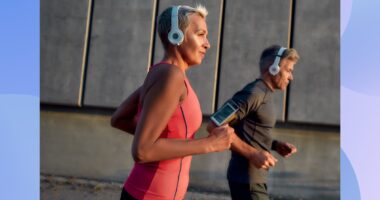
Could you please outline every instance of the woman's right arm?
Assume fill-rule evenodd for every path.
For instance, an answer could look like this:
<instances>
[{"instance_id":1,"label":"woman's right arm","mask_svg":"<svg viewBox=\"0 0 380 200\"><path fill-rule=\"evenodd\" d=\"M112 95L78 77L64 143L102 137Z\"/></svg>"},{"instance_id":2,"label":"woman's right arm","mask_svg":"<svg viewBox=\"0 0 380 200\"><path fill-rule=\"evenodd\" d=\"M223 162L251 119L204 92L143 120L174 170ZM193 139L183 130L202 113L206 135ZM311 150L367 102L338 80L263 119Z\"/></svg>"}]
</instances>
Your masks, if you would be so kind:
<instances>
[{"instance_id":1,"label":"woman's right arm","mask_svg":"<svg viewBox=\"0 0 380 200\"><path fill-rule=\"evenodd\" d=\"M132 153L136 162L143 163L170 159L182 157L190 155L220 151L228 149L233 139L232 135L233 129L227 126L217 128L208 138L186 140L184 139L177 139L159 138L161 134L178 105L182 96L185 92L184 77L183 72L177 68L170 66L161 66L160 69L152 70L149 78L152 86L145 92L140 120L137 126L132 146Z\"/></svg>"}]
</instances>

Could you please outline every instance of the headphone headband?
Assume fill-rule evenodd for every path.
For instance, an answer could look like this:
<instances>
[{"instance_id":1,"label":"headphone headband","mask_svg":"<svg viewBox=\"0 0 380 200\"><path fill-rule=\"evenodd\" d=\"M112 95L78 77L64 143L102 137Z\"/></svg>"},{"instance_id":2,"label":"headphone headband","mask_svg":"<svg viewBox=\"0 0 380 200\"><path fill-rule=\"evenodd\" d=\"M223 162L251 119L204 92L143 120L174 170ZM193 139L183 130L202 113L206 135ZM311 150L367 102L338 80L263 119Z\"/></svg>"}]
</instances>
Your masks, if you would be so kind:
<instances>
[{"instance_id":1,"label":"headphone headband","mask_svg":"<svg viewBox=\"0 0 380 200\"><path fill-rule=\"evenodd\" d=\"M279 65L281 58L283 54L287 48L283 47L281 47L278 51L276 55L276 57L273 63L269 68L269 72L274 76L279 73L280 69Z\"/></svg>"},{"instance_id":2,"label":"headphone headband","mask_svg":"<svg viewBox=\"0 0 380 200\"><path fill-rule=\"evenodd\" d=\"M286 49L287 48L281 47L278 51L276 55L275 62L274 60L274 65L278 66L281 58L283 54Z\"/></svg>"},{"instance_id":3,"label":"headphone headband","mask_svg":"<svg viewBox=\"0 0 380 200\"><path fill-rule=\"evenodd\" d=\"M178 19L179 21L178 16L179 10L181 6L174 6L172 7L171 20L171 29L168 35L168 39L173 45L177 45L179 46L182 42L184 37L183 33L179 28Z\"/></svg>"},{"instance_id":4,"label":"headphone headband","mask_svg":"<svg viewBox=\"0 0 380 200\"><path fill-rule=\"evenodd\" d=\"M175 27L179 27L178 20L178 13L181 6L173 6L172 9L171 20L172 24L171 25L173 29L173 25Z\"/></svg>"}]
</instances>

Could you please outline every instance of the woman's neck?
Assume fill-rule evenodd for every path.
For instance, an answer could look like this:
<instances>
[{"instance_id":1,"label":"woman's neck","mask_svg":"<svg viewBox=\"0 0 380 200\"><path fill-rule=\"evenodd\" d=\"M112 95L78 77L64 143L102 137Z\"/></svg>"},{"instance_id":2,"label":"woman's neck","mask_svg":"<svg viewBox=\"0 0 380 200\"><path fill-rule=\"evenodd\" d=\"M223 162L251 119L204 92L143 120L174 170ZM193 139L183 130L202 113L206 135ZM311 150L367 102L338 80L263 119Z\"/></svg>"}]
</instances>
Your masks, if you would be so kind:
<instances>
[{"instance_id":1,"label":"woman's neck","mask_svg":"<svg viewBox=\"0 0 380 200\"><path fill-rule=\"evenodd\" d=\"M163 62L174 65L178 67L184 72L189 68L189 66L184 60L180 54L176 51L174 52L176 53L170 54L166 53L164 57L161 62Z\"/></svg>"}]
</instances>

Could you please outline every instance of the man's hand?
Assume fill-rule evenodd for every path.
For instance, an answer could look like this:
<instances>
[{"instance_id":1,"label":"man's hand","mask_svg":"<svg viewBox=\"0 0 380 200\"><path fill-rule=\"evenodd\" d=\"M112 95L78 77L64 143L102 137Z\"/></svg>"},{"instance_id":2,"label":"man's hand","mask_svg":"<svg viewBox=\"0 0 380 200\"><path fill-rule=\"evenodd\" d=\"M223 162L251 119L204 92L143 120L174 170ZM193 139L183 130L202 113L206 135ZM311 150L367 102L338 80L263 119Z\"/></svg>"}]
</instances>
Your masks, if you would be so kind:
<instances>
[{"instance_id":1,"label":"man's hand","mask_svg":"<svg viewBox=\"0 0 380 200\"><path fill-rule=\"evenodd\" d=\"M268 152L266 151L261 151L251 146L245 142L241 140L238 136L235 136L235 137L232 144L231 145L231 150L238 153L243 156L258 169L269 169L270 167L274 167L277 161L277 159ZM207 126L207 130L210 134L216 127L216 125L211 121L210 121Z\"/></svg>"},{"instance_id":2,"label":"man's hand","mask_svg":"<svg viewBox=\"0 0 380 200\"><path fill-rule=\"evenodd\" d=\"M270 167L274 167L277 161L277 159L268 152L266 151L261 151L257 150L253 152L249 158L249 162L253 164L256 168L261 169L269 169Z\"/></svg>"},{"instance_id":3,"label":"man's hand","mask_svg":"<svg viewBox=\"0 0 380 200\"><path fill-rule=\"evenodd\" d=\"M297 152L297 148L292 144L286 142L278 141L277 141L275 146L274 149L277 153L286 158Z\"/></svg>"}]
</instances>

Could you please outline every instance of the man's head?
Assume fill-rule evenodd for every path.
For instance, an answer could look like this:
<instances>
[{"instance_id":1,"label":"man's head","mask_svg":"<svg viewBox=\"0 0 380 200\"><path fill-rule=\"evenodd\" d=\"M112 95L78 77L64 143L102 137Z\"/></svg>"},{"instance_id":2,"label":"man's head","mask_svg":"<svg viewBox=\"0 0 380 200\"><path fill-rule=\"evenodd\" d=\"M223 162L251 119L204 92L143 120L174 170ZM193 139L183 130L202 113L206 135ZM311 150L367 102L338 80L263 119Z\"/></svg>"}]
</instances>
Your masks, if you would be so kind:
<instances>
[{"instance_id":1,"label":"man's head","mask_svg":"<svg viewBox=\"0 0 380 200\"><path fill-rule=\"evenodd\" d=\"M260 59L260 69L261 75L269 80L272 89L279 89L284 91L289 83L289 81L293 80L293 74L292 74L294 66L299 59L299 56L296 50L291 48L287 49L282 52L279 52L282 47L278 45L274 45L265 49L262 53ZM280 70L277 74L273 75L269 72L270 68L275 61L276 57L280 57L280 61L279 64Z\"/></svg>"},{"instance_id":2,"label":"man's head","mask_svg":"<svg viewBox=\"0 0 380 200\"><path fill-rule=\"evenodd\" d=\"M208 14L208 13L207 9L203 6L202 5L198 5L194 8L189 6L180 6L178 10L178 28L185 34L187 27L188 29L189 23L189 16L192 14L196 14L205 19ZM171 30L172 26L171 21L172 23L172 9L174 8L173 6L168 8L161 13L159 17L158 24L158 33L162 43L164 47L164 49L167 49L170 44L171 46L171 44L168 38L168 35Z\"/></svg>"}]
</instances>

